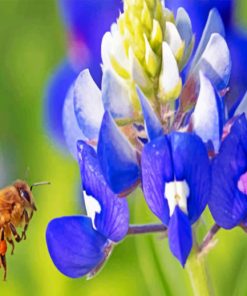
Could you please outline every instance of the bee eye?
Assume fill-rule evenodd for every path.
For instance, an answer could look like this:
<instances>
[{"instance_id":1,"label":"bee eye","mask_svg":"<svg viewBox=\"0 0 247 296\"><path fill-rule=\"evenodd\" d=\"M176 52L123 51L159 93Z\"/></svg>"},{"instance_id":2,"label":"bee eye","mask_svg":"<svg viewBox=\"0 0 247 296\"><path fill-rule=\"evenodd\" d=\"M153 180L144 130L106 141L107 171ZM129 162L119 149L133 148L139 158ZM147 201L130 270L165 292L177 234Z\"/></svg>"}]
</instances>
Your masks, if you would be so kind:
<instances>
[{"instance_id":1,"label":"bee eye","mask_svg":"<svg viewBox=\"0 0 247 296\"><path fill-rule=\"evenodd\" d=\"M27 192L28 191L20 190L20 194L22 198L26 199L29 203L31 202L29 193Z\"/></svg>"}]
</instances>

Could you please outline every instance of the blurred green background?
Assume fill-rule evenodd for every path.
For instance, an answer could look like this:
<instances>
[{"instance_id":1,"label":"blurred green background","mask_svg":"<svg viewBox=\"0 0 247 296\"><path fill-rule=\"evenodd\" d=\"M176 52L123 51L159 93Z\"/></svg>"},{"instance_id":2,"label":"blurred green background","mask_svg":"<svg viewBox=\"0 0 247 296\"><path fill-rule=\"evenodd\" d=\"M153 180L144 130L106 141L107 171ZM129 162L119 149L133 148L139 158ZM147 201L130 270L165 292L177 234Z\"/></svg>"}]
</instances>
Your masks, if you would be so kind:
<instances>
[{"instance_id":1,"label":"blurred green background","mask_svg":"<svg viewBox=\"0 0 247 296\"><path fill-rule=\"evenodd\" d=\"M0 295L8 296L37 295L85 295L109 296L118 295L192 295L187 275L170 253L165 239L160 236L145 236L127 239L115 249L105 268L95 279L88 281L84 279L72 280L59 273L51 262L45 243L45 232L47 224L52 218L81 212L78 195L79 173L76 163L68 156L63 155L53 144L46 134L44 128L43 105L44 89L49 76L66 53L66 37L55 0L0 0L0 143L0 185L4 187L18 178L26 178L29 183L45 180L51 181L52 185L35 189L34 193L38 210L30 224L26 240L17 245L14 256L7 254L8 269L7 282L1 282L2 270L0 270ZM217 246L210 253L207 261L210 274L216 289L216 295L247 295L247 236L239 229L229 232L220 230ZM154 221L154 217L149 212L141 197L137 195L134 199L129 199L134 222ZM238 22L247 26L247 2L243 0L238 3ZM206 212L205 224L208 229L212 223Z\"/></svg>"}]
</instances>

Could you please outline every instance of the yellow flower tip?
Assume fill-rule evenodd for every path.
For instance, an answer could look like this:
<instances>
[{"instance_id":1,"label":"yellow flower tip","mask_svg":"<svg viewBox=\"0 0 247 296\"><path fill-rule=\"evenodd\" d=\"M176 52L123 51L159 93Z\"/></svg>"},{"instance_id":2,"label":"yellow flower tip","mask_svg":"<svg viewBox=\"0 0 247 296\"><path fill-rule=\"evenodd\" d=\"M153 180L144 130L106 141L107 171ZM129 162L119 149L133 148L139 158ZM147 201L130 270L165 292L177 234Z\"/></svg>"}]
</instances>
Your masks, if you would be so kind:
<instances>
[{"instance_id":1,"label":"yellow flower tip","mask_svg":"<svg viewBox=\"0 0 247 296\"><path fill-rule=\"evenodd\" d=\"M176 86L172 90L166 91L165 89L161 92L159 92L158 97L161 103L164 104L168 102L173 101L177 99L181 93L182 89L182 82L181 78L180 78Z\"/></svg>"},{"instance_id":2,"label":"yellow flower tip","mask_svg":"<svg viewBox=\"0 0 247 296\"><path fill-rule=\"evenodd\" d=\"M149 43L145 34L144 33L145 47L145 60L147 72L154 78L157 74L160 67L160 64L159 59L154 52L151 47Z\"/></svg>"},{"instance_id":3,"label":"yellow flower tip","mask_svg":"<svg viewBox=\"0 0 247 296\"><path fill-rule=\"evenodd\" d=\"M113 68L119 76L125 79L129 79L130 77L130 75L128 71L121 65L120 64L112 54L110 57L111 64Z\"/></svg>"},{"instance_id":4,"label":"yellow flower tip","mask_svg":"<svg viewBox=\"0 0 247 296\"><path fill-rule=\"evenodd\" d=\"M152 29L152 11L150 11L146 3L147 2L144 2L143 11L142 9L141 17L141 21L144 26L149 30L147 31L151 31Z\"/></svg>"},{"instance_id":5,"label":"yellow flower tip","mask_svg":"<svg viewBox=\"0 0 247 296\"><path fill-rule=\"evenodd\" d=\"M154 50L155 51L157 52L160 47L161 47L163 39L163 34L162 29L159 23L156 19L153 19L153 23L151 35L150 42L151 45Z\"/></svg>"}]
</instances>

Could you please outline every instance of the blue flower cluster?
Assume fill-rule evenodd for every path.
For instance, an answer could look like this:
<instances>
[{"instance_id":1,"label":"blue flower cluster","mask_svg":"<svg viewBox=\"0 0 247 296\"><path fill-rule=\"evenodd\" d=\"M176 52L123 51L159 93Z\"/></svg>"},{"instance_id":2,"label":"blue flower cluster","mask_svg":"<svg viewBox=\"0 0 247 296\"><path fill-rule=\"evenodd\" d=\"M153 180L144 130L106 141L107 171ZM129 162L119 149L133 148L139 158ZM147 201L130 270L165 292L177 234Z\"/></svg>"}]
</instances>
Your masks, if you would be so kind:
<instances>
[{"instance_id":1,"label":"blue flower cluster","mask_svg":"<svg viewBox=\"0 0 247 296\"><path fill-rule=\"evenodd\" d=\"M109 75L109 71L103 71L102 90L98 88L88 70L82 71L69 92L63 108L63 124L65 137L70 150L79 163L81 174L83 193L88 216L75 216L58 218L51 221L48 226L46 235L48 248L53 262L60 271L69 277L93 276L104 263L115 244L124 239L129 230L129 214L127 202L125 198L140 185L146 201L150 209L168 229L168 240L171 251L184 267L193 245L192 226L201 216L207 204L218 226L228 229L247 223L247 123L245 115L247 111L247 95L237 102L233 109L228 109L225 102L225 97L228 91L231 69L230 53L226 42L223 22L215 8L210 13L200 41L186 74L180 96L171 108L171 101L152 103L141 86L136 83L135 88L141 112L137 115L133 112L131 102L125 95L124 88ZM186 28L181 34L187 40L190 33ZM164 85L168 87L174 82L166 80Z\"/></svg>"},{"instance_id":2,"label":"blue flower cluster","mask_svg":"<svg viewBox=\"0 0 247 296\"><path fill-rule=\"evenodd\" d=\"M101 40L103 36L117 16L122 7L122 1L118 0L106 0L103 2L100 0L88 1L74 0L59 0L59 6L68 34L68 52L65 58L55 71L50 80L47 87L45 97L45 123L48 131L54 141L60 148L65 146L62 118L62 111L66 95L71 86L81 71L86 68L89 68L92 75L98 86L100 86L102 75L100 67L101 60L100 51ZM233 62L230 84L230 93L226 95L226 99L227 105L231 107L236 98L241 99L246 89L247 82L245 72L247 65L247 59L245 53L247 46L247 38L245 33L236 24L234 17L234 0L167 0L165 4L175 12L181 6L186 9L192 21L194 31L196 36L195 41L197 45L207 19L208 14L211 8L216 7L219 11L224 23L226 30L226 37L227 43L230 49Z\"/></svg>"}]
</instances>

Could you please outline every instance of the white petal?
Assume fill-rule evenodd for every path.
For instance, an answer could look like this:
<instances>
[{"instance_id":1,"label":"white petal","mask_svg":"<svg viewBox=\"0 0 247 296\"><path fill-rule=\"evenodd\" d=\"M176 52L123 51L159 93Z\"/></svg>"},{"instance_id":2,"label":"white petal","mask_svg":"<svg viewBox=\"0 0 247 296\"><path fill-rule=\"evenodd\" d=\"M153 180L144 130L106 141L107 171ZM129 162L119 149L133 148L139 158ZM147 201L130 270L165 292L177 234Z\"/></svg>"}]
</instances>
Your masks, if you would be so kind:
<instances>
[{"instance_id":1,"label":"white petal","mask_svg":"<svg viewBox=\"0 0 247 296\"><path fill-rule=\"evenodd\" d=\"M125 117L132 117L133 113L133 108L130 100L129 93L128 89L124 83L121 78L114 74L112 70L105 70L103 74L102 83L102 99L104 104L105 110L106 110L110 111L113 116L118 118Z\"/></svg>"},{"instance_id":2,"label":"white petal","mask_svg":"<svg viewBox=\"0 0 247 296\"><path fill-rule=\"evenodd\" d=\"M110 57L110 52L113 45L113 40L112 36L110 32L106 32L103 37L102 39L101 46L101 56L103 64L103 67L109 69L107 68L111 68Z\"/></svg>"},{"instance_id":3,"label":"white petal","mask_svg":"<svg viewBox=\"0 0 247 296\"><path fill-rule=\"evenodd\" d=\"M201 39L196 51L194 55L193 61L191 63L191 71L193 71L193 69L198 62L201 56L207 45L212 34L213 33L217 33L224 37L225 35L225 31L223 22L217 9L215 8L210 11Z\"/></svg>"},{"instance_id":4,"label":"white petal","mask_svg":"<svg viewBox=\"0 0 247 296\"><path fill-rule=\"evenodd\" d=\"M187 208L187 199L190 193L190 191L187 183L184 179L184 181L175 181L169 182L165 184L165 197L168 201L170 216L171 217L174 211L176 206L178 205L181 210L187 214L188 213Z\"/></svg>"},{"instance_id":5,"label":"white petal","mask_svg":"<svg viewBox=\"0 0 247 296\"><path fill-rule=\"evenodd\" d=\"M85 191L83 191L83 194L85 206L87 214L87 216L91 218L92 222L93 228L96 229L95 224L95 217L96 213L100 213L101 211L101 207L99 203L93 196L87 195Z\"/></svg>"},{"instance_id":6,"label":"white petal","mask_svg":"<svg viewBox=\"0 0 247 296\"><path fill-rule=\"evenodd\" d=\"M177 11L176 20L176 26L179 33L183 41L184 39L185 43L185 47L187 48L189 47L193 37L192 26L191 21L188 14L187 13L184 8L180 7L179 7Z\"/></svg>"},{"instance_id":7,"label":"white petal","mask_svg":"<svg viewBox=\"0 0 247 296\"><path fill-rule=\"evenodd\" d=\"M193 115L192 114L193 129L197 135L199 135L205 143L211 140L214 145L215 151L218 151L219 147L220 139L220 129L219 114L216 95L213 87L209 80L204 76L202 72L200 72L200 89L199 94Z\"/></svg>"},{"instance_id":8,"label":"white petal","mask_svg":"<svg viewBox=\"0 0 247 296\"><path fill-rule=\"evenodd\" d=\"M95 83L87 69L81 72L77 79L75 83L74 92L74 102L75 112L78 122L80 128L85 136L89 139L97 139L98 137L99 130L104 113L104 109L103 104L101 98L101 92Z\"/></svg>"},{"instance_id":9,"label":"white petal","mask_svg":"<svg viewBox=\"0 0 247 296\"><path fill-rule=\"evenodd\" d=\"M144 90L147 92L150 91L151 83L148 77L140 63L133 52L134 51L130 48L129 52L130 66L132 77L135 82Z\"/></svg>"},{"instance_id":10,"label":"white petal","mask_svg":"<svg viewBox=\"0 0 247 296\"><path fill-rule=\"evenodd\" d=\"M169 45L165 42L163 42L162 45L162 65L161 72L159 80L159 96L161 100L165 100L174 99L178 96L180 91L179 88L181 89L181 80L179 74L179 72L176 60Z\"/></svg>"},{"instance_id":11,"label":"white petal","mask_svg":"<svg viewBox=\"0 0 247 296\"><path fill-rule=\"evenodd\" d=\"M166 22L166 30L165 39L168 44L170 47L175 57L177 57L178 53L181 49L183 46L183 42L178 31L176 27L173 23L169 22Z\"/></svg>"},{"instance_id":12,"label":"white petal","mask_svg":"<svg viewBox=\"0 0 247 296\"><path fill-rule=\"evenodd\" d=\"M193 74L197 74L201 71L208 77L218 92L224 90L228 85L230 77L231 69L231 59L229 49L225 40L221 35L217 33L213 33L210 38L208 43L205 49L193 71Z\"/></svg>"}]
</instances>

